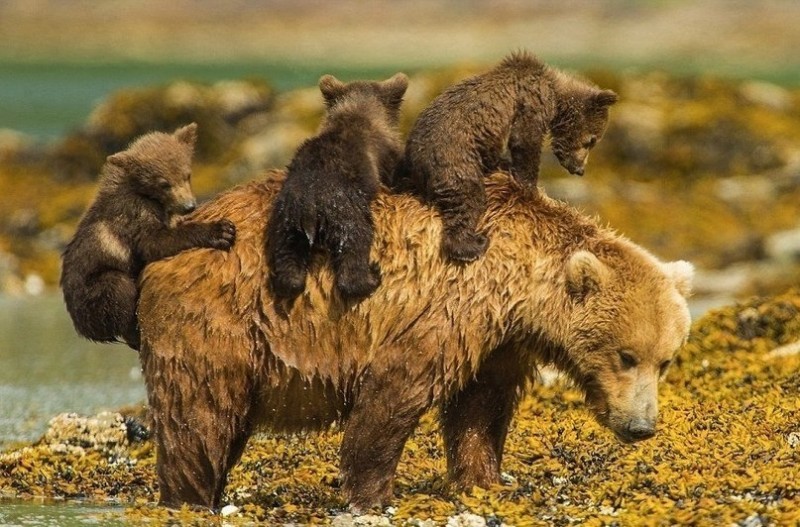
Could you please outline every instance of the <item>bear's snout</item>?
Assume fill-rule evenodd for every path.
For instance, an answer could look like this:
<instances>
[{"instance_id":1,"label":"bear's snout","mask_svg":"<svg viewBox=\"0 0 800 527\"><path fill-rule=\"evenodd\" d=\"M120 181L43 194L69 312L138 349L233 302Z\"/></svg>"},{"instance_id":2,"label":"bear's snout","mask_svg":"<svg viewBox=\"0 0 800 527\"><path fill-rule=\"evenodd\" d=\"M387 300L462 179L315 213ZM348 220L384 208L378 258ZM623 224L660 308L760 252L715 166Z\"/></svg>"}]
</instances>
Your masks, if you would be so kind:
<instances>
[{"instance_id":1,"label":"bear's snout","mask_svg":"<svg viewBox=\"0 0 800 527\"><path fill-rule=\"evenodd\" d=\"M188 214L194 211L197 205L196 201L193 199L188 201L183 202L178 205L179 211L182 214Z\"/></svg>"},{"instance_id":2,"label":"bear's snout","mask_svg":"<svg viewBox=\"0 0 800 527\"><path fill-rule=\"evenodd\" d=\"M654 436L656 431L656 421L643 418L633 418L628 422L622 435L622 438L627 442L633 442L647 439Z\"/></svg>"}]
</instances>

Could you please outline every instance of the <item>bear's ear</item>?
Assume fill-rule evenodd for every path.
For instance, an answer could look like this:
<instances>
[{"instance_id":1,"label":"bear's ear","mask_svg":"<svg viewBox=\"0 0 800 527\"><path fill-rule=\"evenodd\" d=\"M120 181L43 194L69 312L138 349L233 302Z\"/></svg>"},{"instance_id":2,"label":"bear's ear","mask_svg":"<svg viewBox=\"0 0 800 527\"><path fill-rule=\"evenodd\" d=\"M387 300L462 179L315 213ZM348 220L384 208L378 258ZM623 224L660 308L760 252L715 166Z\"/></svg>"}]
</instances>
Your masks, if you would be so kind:
<instances>
[{"instance_id":1,"label":"bear's ear","mask_svg":"<svg viewBox=\"0 0 800 527\"><path fill-rule=\"evenodd\" d=\"M191 147L194 147L197 139L197 124L193 122L193 123L187 125L180 128L174 132L173 136L181 142Z\"/></svg>"},{"instance_id":2,"label":"bear's ear","mask_svg":"<svg viewBox=\"0 0 800 527\"><path fill-rule=\"evenodd\" d=\"M384 95L385 101L394 106L399 107L402 102L403 98L408 87L409 79L404 73L397 73L391 78L380 83L380 90Z\"/></svg>"},{"instance_id":3,"label":"bear's ear","mask_svg":"<svg viewBox=\"0 0 800 527\"><path fill-rule=\"evenodd\" d=\"M319 88L325 100L326 104L329 104L333 102L343 94L346 87L346 84L338 80L332 75L323 75L319 80Z\"/></svg>"},{"instance_id":4,"label":"bear's ear","mask_svg":"<svg viewBox=\"0 0 800 527\"><path fill-rule=\"evenodd\" d=\"M662 264L663 268L665 272L673 282L678 292L685 298L689 297L692 289L694 274L694 266L689 262L680 260L680 261L671 262Z\"/></svg>"},{"instance_id":5,"label":"bear's ear","mask_svg":"<svg viewBox=\"0 0 800 527\"><path fill-rule=\"evenodd\" d=\"M130 170L136 166L136 162L134 157L127 152L123 151L109 156L106 158L106 162L110 164L118 167L125 170Z\"/></svg>"},{"instance_id":6,"label":"bear's ear","mask_svg":"<svg viewBox=\"0 0 800 527\"><path fill-rule=\"evenodd\" d=\"M600 108L604 108L610 106L614 104L618 101L618 95L614 91L610 90L602 90L593 94L593 101L596 107Z\"/></svg>"},{"instance_id":7,"label":"bear's ear","mask_svg":"<svg viewBox=\"0 0 800 527\"><path fill-rule=\"evenodd\" d=\"M577 300L581 301L591 294L600 290L607 279L608 273L608 269L595 255L588 251L581 250L574 253L568 261L566 270L568 291L571 296Z\"/></svg>"}]
</instances>

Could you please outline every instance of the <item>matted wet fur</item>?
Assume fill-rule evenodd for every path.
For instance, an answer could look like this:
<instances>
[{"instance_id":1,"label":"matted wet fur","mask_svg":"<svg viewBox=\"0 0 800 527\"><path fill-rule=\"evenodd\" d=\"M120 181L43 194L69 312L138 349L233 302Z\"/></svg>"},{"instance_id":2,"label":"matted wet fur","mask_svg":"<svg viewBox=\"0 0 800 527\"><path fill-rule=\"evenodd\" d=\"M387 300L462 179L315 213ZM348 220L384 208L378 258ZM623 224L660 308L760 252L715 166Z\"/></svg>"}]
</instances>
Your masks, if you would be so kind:
<instances>
[{"instance_id":1,"label":"matted wet fur","mask_svg":"<svg viewBox=\"0 0 800 527\"><path fill-rule=\"evenodd\" d=\"M394 472L407 439L425 410L439 404L450 479L462 488L499 482L505 436L523 386L534 376L537 365L552 363L567 372L585 392L592 411L624 441L641 439L655 432L658 379L688 334L689 316L685 297L690 290L691 266L685 262L661 263L643 249L534 189L525 190L506 174L494 174L486 183L488 209L480 226L496 240L481 259L469 266L454 265L439 255L442 224L437 212L410 195L379 194L372 206L376 229L371 256L381 263L384 279L374 294L359 304L349 305L331 293L334 276L322 257L312 260L305 293L289 306L275 300L265 282L270 270L263 253L265 222L284 176L276 171L261 180L225 193L193 214L196 222L228 217L237 225L237 244L228 252L188 252L148 266L143 275L139 312L142 335L141 359L155 430L160 501L173 507L186 503L217 508L229 473L257 426L277 431L322 430L336 420L344 424L341 451L342 491L355 509L361 510L391 500Z\"/></svg>"},{"instance_id":2,"label":"matted wet fur","mask_svg":"<svg viewBox=\"0 0 800 527\"><path fill-rule=\"evenodd\" d=\"M312 252L321 248L327 252L336 277L335 284L337 290L345 299L356 300L369 296L380 283L379 265L368 260L373 237L373 223L369 206L378 193L381 185L390 182L402 153L402 145L397 128L400 108L409 78L399 73L384 82L361 81L342 83L330 75L323 76L318 83L326 104L326 114L317 135L302 144L289 165L287 178L277 198L268 223L268 247L272 290L276 296L291 299L303 292Z\"/></svg>"},{"instance_id":3,"label":"matted wet fur","mask_svg":"<svg viewBox=\"0 0 800 527\"><path fill-rule=\"evenodd\" d=\"M527 52L511 54L490 71L470 78L447 89L422 111L408 137L403 164L395 186L400 189L409 189L422 195L441 211L445 225L442 243L443 254L454 260L468 262L477 259L485 252L489 239L475 230L486 206L483 178L498 169L510 155L510 170L523 185L536 186L543 142L548 132L552 139L552 149L562 165L571 173L582 175L590 151L602 137L608 120L608 108L618 99L614 92L601 89L549 66Z\"/></svg>"},{"instance_id":4,"label":"matted wet fur","mask_svg":"<svg viewBox=\"0 0 800 527\"><path fill-rule=\"evenodd\" d=\"M221 219L209 222L179 222L178 217L195 209L196 202L190 186L191 164L198 125L192 123L170 134L155 132L140 137L125 150L108 157L101 174L98 193L81 219L74 235L62 255L62 272L60 282L67 309L78 333L91 340L103 342L125 341L132 349L139 349L139 338L136 310L139 274L146 264L197 246L228 250L235 239L235 228L231 222Z\"/></svg>"}]
</instances>

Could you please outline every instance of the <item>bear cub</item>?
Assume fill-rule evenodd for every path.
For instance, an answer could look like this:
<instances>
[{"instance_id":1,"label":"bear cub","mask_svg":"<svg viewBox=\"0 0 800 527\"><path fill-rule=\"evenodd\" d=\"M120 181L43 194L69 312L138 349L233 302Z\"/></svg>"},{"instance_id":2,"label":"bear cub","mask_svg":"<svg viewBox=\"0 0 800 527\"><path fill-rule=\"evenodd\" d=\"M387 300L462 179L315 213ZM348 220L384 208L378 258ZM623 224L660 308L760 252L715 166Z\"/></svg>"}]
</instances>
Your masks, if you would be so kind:
<instances>
[{"instance_id":1,"label":"bear cub","mask_svg":"<svg viewBox=\"0 0 800 527\"><path fill-rule=\"evenodd\" d=\"M197 205L190 186L191 164L198 126L192 123L170 134L155 132L141 136L124 151L109 156L102 170L97 195L81 219L75 234L62 255L62 272L60 282L67 309L78 333L91 340L102 342L123 341L136 350L139 346L139 332L136 313L138 294L138 276L146 264L195 247L204 247L225 250L230 248L235 238L235 226L227 220L210 223L183 221L179 216L192 212Z\"/></svg>"},{"instance_id":2,"label":"bear cub","mask_svg":"<svg viewBox=\"0 0 800 527\"><path fill-rule=\"evenodd\" d=\"M405 74L399 73L382 82L362 81L344 83L329 74L320 78L319 85L326 107L326 113L317 135L307 140L301 145L287 168L287 177L275 201L267 227L267 252L270 270L270 284L275 297L291 300L304 290L312 250L321 249L328 252L335 275L335 287L343 299L356 300L368 297L381 283L380 268L368 260L374 231L370 206L382 184L389 185L402 154L402 146L397 129L400 107L409 82Z\"/></svg>"},{"instance_id":3,"label":"bear cub","mask_svg":"<svg viewBox=\"0 0 800 527\"><path fill-rule=\"evenodd\" d=\"M489 239L476 231L476 226L486 207L483 177L499 169L508 167L515 179L532 188L537 183L542 146L546 134L550 133L552 149L562 166L573 174L582 175L590 151L602 137L608 121L608 108L616 102L617 96L613 91L603 90L551 67L526 52L518 52L507 57L494 69L450 87L436 98L420 115L409 135L404 158L396 186L419 193L439 209L443 222L443 252L449 259L465 262L476 260L485 252ZM510 156L510 167L505 159Z\"/></svg>"}]
</instances>

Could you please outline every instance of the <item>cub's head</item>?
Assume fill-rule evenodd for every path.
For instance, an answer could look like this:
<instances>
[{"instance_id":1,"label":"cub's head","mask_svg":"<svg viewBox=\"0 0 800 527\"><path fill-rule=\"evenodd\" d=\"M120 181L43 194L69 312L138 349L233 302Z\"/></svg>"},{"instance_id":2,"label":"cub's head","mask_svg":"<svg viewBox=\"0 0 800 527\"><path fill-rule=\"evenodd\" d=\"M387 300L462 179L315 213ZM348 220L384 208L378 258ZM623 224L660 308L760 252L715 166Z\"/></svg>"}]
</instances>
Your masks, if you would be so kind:
<instances>
[{"instance_id":1,"label":"cub's head","mask_svg":"<svg viewBox=\"0 0 800 527\"><path fill-rule=\"evenodd\" d=\"M186 214L193 211L197 204L190 185L192 159L197 135L197 125L193 123L176 130L173 134L154 132L142 136L132 143L127 150L112 155L107 158L107 163L118 169L123 176L119 181L123 184L132 186L137 193L159 203L170 216Z\"/></svg>"},{"instance_id":2,"label":"cub's head","mask_svg":"<svg viewBox=\"0 0 800 527\"><path fill-rule=\"evenodd\" d=\"M556 114L551 124L552 149L562 166L572 174L583 175L590 151L603 137L608 121L608 110L618 99L616 93L610 90L600 90L580 81L570 78L561 78L560 83L562 90L558 95Z\"/></svg>"},{"instance_id":3,"label":"cub's head","mask_svg":"<svg viewBox=\"0 0 800 527\"><path fill-rule=\"evenodd\" d=\"M323 75L319 81L319 87L322 94L329 114L334 112L339 108L349 105L368 106L374 106L374 111L383 111L387 121L393 125L397 124L403 98L408 86L408 77L402 73L398 73L389 79L381 82L373 81L358 81L343 83L331 75Z\"/></svg>"},{"instance_id":4,"label":"cub's head","mask_svg":"<svg viewBox=\"0 0 800 527\"><path fill-rule=\"evenodd\" d=\"M690 292L694 268L687 262L660 263L648 254L615 256L606 264L589 251L577 251L567 262L566 283L573 307L566 350L571 375L585 393L587 404L601 423L607 426L623 441L630 442L645 439L655 434L658 415L658 385L678 350L688 338L690 318L686 299Z\"/></svg>"}]
</instances>

